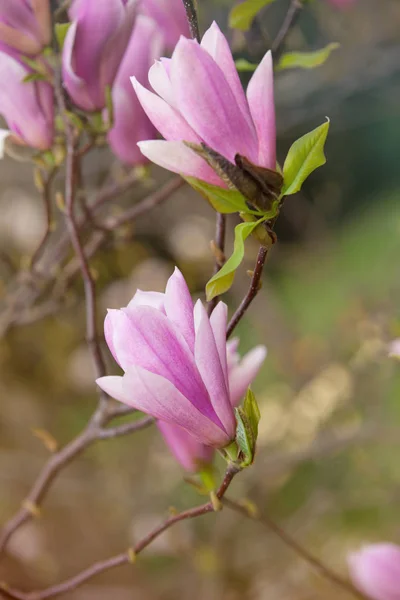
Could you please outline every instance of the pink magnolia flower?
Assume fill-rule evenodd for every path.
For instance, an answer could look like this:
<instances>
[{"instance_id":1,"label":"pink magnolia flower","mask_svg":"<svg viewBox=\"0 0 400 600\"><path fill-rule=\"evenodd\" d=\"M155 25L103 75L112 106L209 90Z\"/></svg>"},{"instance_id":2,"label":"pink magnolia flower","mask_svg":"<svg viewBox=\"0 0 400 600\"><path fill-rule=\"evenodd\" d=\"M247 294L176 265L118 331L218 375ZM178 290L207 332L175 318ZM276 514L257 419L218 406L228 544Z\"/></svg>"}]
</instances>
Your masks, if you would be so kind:
<instances>
[{"instance_id":1,"label":"pink magnolia flower","mask_svg":"<svg viewBox=\"0 0 400 600\"><path fill-rule=\"evenodd\" d=\"M98 386L118 400L166 422L181 426L200 443L217 448L227 446L235 437L236 423L230 397L238 395L239 391L229 392L228 368L226 341L227 306L220 301L209 318L200 300L194 307L187 285L180 271L176 269L167 284L165 294L138 290L127 307L120 310L110 310L105 321L105 337L112 354L125 373L121 376L107 376L97 380Z\"/></svg>"},{"instance_id":2,"label":"pink magnolia flower","mask_svg":"<svg viewBox=\"0 0 400 600\"><path fill-rule=\"evenodd\" d=\"M361 592L365 594L373 600L400 600L400 546L389 543L379 543L366 546L359 551L351 554L348 559L350 574L354 584Z\"/></svg>"},{"instance_id":3,"label":"pink magnolia flower","mask_svg":"<svg viewBox=\"0 0 400 600\"><path fill-rule=\"evenodd\" d=\"M183 141L198 143L204 142L232 162L237 153L246 157L255 165L276 169L276 140L272 60L271 52L267 53L251 78L245 95L226 39L215 22L203 37L201 43L181 37L170 60L163 58L152 66L149 72L149 81L155 93L149 91L133 76L132 81L139 99L147 115L166 141L144 141L139 143L140 149L147 158L169 170L201 179L212 184L224 186L222 181L205 161L185 145Z\"/></svg>"},{"instance_id":4,"label":"pink magnolia flower","mask_svg":"<svg viewBox=\"0 0 400 600\"><path fill-rule=\"evenodd\" d=\"M2 83L0 87L0 113L5 119L15 141L41 150L45 150L51 147L53 140L53 122L54 112L53 91L51 85L44 81L23 82L24 79L31 71L11 55L0 52L0 79ZM3 142L6 135L4 131L1 136Z\"/></svg>"},{"instance_id":5,"label":"pink magnolia flower","mask_svg":"<svg viewBox=\"0 0 400 600\"><path fill-rule=\"evenodd\" d=\"M64 84L73 102L82 109L89 111L101 110L105 107L106 99L105 93L106 87L112 85L129 41L133 28L136 0L75 0L69 12L72 23L68 30L64 43L62 59Z\"/></svg>"},{"instance_id":6,"label":"pink magnolia flower","mask_svg":"<svg viewBox=\"0 0 400 600\"><path fill-rule=\"evenodd\" d=\"M228 378L228 385L232 407L238 406L248 387L254 379L266 356L266 347L258 346L252 350L241 360L237 348L240 341L236 338L226 343ZM196 441L194 437L179 426L169 423L158 421L157 424L167 444L176 458L187 471L195 472L200 470L212 462L214 453L213 449Z\"/></svg>"},{"instance_id":7,"label":"pink magnolia flower","mask_svg":"<svg viewBox=\"0 0 400 600\"><path fill-rule=\"evenodd\" d=\"M145 16L139 15L136 20L133 31L112 88L112 95L114 114L114 125L108 135L108 140L113 151L123 162L133 165L143 163L146 159L141 153L137 145L137 141L156 137L156 130L148 118L139 102L130 82L130 77L133 73L141 83L145 83L148 71L153 61L161 55L163 39L155 22Z\"/></svg>"},{"instance_id":8,"label":"pink magnolia flower","mask_svg":"<svg viewBox=\"0 0 400 600\"><path fill-rule=\"evenodd\" d=\"M0 0L0 49L15 55L19 53L30 55L39 54L44 46L48 45L51 40L51 17L49 0Z\"/></svg>"},{"instance_id":9,"label":"pink magnolia flower","mask_svg":"<svg viewBox=\"0 0 400 600\"><path fill-rule=\"evenodd\" d=\"M174 48L179 39L180 35L190 37L189 29L186 14L182 0L142 0L139 9L144 14L152 18L157 24L160 32L162 33L165 47L171 50Z\"/></svg>"}]
</instances>

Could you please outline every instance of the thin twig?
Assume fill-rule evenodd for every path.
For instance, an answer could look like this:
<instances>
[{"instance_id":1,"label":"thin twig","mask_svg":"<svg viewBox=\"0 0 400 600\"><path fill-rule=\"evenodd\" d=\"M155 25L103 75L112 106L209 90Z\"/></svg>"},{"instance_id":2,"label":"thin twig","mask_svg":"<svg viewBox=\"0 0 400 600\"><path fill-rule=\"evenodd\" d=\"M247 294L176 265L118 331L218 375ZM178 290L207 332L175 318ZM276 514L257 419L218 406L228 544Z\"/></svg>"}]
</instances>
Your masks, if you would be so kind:
<instances>
[{"instance_id":1,"label":"thin twig","mask_svg":"<svg viewBox=\"0 0 400 600\"><path fill-rule=\"evenodd\" d=\"M215 243L215 256L214 275L220 270L224 263L225 258L224 255L225 246L226 226L226 215L216 212L216 231L214 245ZM212 299L208 304L207 309L208 315L210 316L218 301L218 296Z\"/></svg>"},{"instance_id":2,"label":"thin twig","mask_svg":"<svg viewBox=\"0 0 400 600\"><path fill-rule=\"evenodd\" d=\"M134 433L143 429L147 428L154 423L154 419L151 417L144 417L142 419L128 423L125 423L114 427L106 428L101 429L98 433L97 438L103 440L118 437L129 434Z\"/></svg>"},{"instance_id":3,"label":"thin twig","mask_svg":"<svg viewBox=\"0 0 400 600\"><path fill-rule=\"evenodd\" d=\"M191 36L199 42L200 42L200 33L198 21L197 13L195 5L195 0L183 0L183 4L185 8Z\"/></svg>"},{"instance_id":4,"label":"thin twig","mask_svg":"<svg viewBox=\"0 0 400 600\"><path fill-rule=\"evenodd\" d=\"M139 553L140 553L165 531L177 523L186 520L192 519L214 511L214 505L211 501L198 506L184 511L167 519L149 533L132 548L124 552L105 560L97 562L75 576L61 583L40 591L24 593L5 585L0 590L0 595L15 600L45 600L73 590L94 577L109 570L125 564L132 564ZM227 469L223 480L216 494L217 500L222 500L232 481L235 476L241 469L235 465L230 465Z\"/></svg>"},{"instance_id":5,"label":"thin twig","mask_svg":"<svg viewBox=\"0 0 400 600\"><path fill-rule=\"evenodd\" d=\"M55 92L58 106L64 124L67 154L66 155L65 198L65 210L67 219L67 226L70 236L72 245L80 264L85 294L86 316L86 332L87 342L92 354L97 377L104 376L106 371L97 333L95 283L86 257L81 242L79 234L79 228L75 216L75 207L77 168L77 158L75 152L75 147L74 130L69 120L66 115L66 107L61 82L58 81L55 87ZM104 402L105 396L102 397Z\"/></svg>"},{"instance_id":6,"label":"thin twig","mask_svg":"<svg viewBox=\"0 0 400 600\"><path fill-rule=\"evenodd\" d=\"M273 532L289 547L297 554L316 569L323 577L341 588L345 591L360 599L365 600L365 596L355 588L348 580L343 578L328 567L306 549L289 534L284 530L267 515L260 515L257 509L253 506L249 506L244 503L239 503L227 498L223 498L223 504L235 511L261 524Z\"/></svg>"},{"instance_id":7,"label":"thin twig","mask_svg":"<svg viewBox=\"0 0 400 600\"><path fill-rule=\"evenodd\" d=\"M283 49L284 42L288 34L292 28L295 24L298 16L300 12L303 7L304 0L291 0L289 7L284 20L281 27L272 44L271 49L275 59L279 57Z\"/></svg>"},{"instance_id":8,"label":"thin twig","mask_svg":"<svg viewBox=\"0 0 400 600\"><path fill-rule=\"evenodd\" d=\"M230 321L227 328L227 337L228 339L239 322L256 296L260 288L262 274L264 266L268 253L269 248L262 246L260 246L254 271L252 277L249 289L246 295L235 312Z\"/></svg>"},{"instance_id":9,"label":"thin twig","mask_svg":"<svg viewBox=\"0 0 400 600\"><path fill-rule=\"evenodd\" d=\"M52 232L52 214L51 191L51 185L53 180L56 173L56 169L53 169L48 175L46 180L44 181L42 194L43 202L44 210L45 208L46 224L45 231L41 240L39 244L31 258L30 263L30 267L31 271L34 271L37 262L41 255Z\"/></svg>"}]
</instances>

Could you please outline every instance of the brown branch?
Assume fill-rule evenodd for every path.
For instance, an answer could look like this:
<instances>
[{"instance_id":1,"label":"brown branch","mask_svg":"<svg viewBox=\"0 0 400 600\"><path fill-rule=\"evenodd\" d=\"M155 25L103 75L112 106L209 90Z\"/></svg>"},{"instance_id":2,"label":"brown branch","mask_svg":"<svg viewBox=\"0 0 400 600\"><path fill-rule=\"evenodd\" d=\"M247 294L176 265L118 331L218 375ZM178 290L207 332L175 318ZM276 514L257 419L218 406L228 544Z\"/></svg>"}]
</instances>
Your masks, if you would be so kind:
<instances>
[{"instance_id":1,"label":"brown branch","mask_svg":"<svg viewBox=\"0 0 400 600\"><path fill-rule=\"evenodd\" d=\"M272 44L271 49L275 59L279 57L283 49L284 42L287 36L292 28L295 24L300 12L303 7L304 0L291 0L289 7L284 20L281 27L278 32Z\"/></svg>"},{"instance_id":2,"label":"brown branch","mask_svg":"<svg viewBox=\"0 0 400 600\"><path fill-rule=\"evenodd\" d=\"M264 266L268 253L269 248L262 246L260 246L255 267L248 292L235 312L230 321L227 328L227 337L228 339L242 318L259 291L261 283L261 279Z\"/></svg>"},{"instance_id":3,"label":"brown branch","mask_svg":"<svg viewBox=\"0 0 400 600\"><path fill-rule=\"evenodd\" d=\"M108 428L103 428L98 432L97 439L105 440L130 434L141 430L147 428L154 423L154 419L151 417L145 417L141 419L136 421L135 421Z\"/></svg>"},{"instance_id":4,"label":"brown branch","mask_svg":"<svg viewBox=\"0 0 400 600\"><path fill-rule=\"evenodd\" d=\"M195 5L195 0L183 0L183 4L185 9L190 31L192 38L200 42L200 33L198 21L197 13Z\"/></svg>"},{"instance_id":5,"label":"brown branch","mask_svg":"<svg viewBox=\"0 0 400 600\"><path fill-rule=\"evenodd\" d=\"M284 530L267 515L260 515L257 509L253 506L249 506L244 503L239 503L227 498L223 498L223 504L235 511L259 523L275 533L282 541L286 545L292 549L297 554L320 573L323 577L343 590L360 599L365 600L365 596L355 588L348 580L343 578L328 567L306 549L289 534Z\"/></svg>"},{"instance_id":6,"label":"brown branch","mask_svg":"<svg viewBox=\"0 0 400 600\"><path fill-rule=\"evenodd\" d=\"M45 600L73 590L94 577L109 570L125 564L132 564L139 553L140 553L165 531L177 523L186 520L195 518L214 511L214 504L210 501L199 506L192 508L170 517L158 526L143 538L132 548L127 551L102 561L96 562L88 568L71 578L61 583L40 591L36 591L25 593L3 584L3 590L0 586L0 595L15 600ZM240 467L231 464L227 469L223 480L216 494L217 500L222 500L232 481L236 474L240 471Z\"/></svg>"},{"instance_id":7,"label":"brown branch","mask_svg":"<svg viewBox=\"0 0 400 600\"><path fill-rule=\"evenodd\" d=\"M215 245L215 259L214 274L216 274L222 267L225 261L224 252L225 247L226 227L226 215L216 212L216 229L214 245ZM209 317L218 302L218 296L213 299L208 303L207 310Z\"/></svg>"},{"instance_id":8,"label":"brown branch","mask_svg":"<svg viewBox=\"0 0 400 600\"><path fill-rule=\"evenodd\" d=\"M46 181L43 182L43 189L42 194L43 204L45 211L46 222L45 231L39 244L32 256L30 260L30 270L34 272L36 264L42 253L52 232L52 214L51 191L51 185L57 170L53 169L48 175Z\"/></svg>"}]
</instances>

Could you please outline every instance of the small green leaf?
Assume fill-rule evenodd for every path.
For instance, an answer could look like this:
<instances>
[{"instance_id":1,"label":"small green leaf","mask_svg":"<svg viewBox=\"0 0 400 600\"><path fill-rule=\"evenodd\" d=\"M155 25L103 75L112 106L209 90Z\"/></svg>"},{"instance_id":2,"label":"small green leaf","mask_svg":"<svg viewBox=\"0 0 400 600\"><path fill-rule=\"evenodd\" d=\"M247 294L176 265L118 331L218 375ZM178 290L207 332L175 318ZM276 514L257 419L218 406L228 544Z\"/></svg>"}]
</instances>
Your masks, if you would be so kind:
<instances>
[{"instance_id":1,"label":"small green leaf","mask_svg":"<svg viewBox=\"0 0 400 600\"><path fill-rule=\"evenodd\" d=\"M243 406L235 409L237 423L236 436L236 441L243 454L244 460L241 466L245 467L253 463L255 453L258 434L258 426L260 419L260 413L256 399L253 392L248 388Z\"/></svg>"},{"instance_id":2,"label":"small green leaf","mask_svg":"<svg viewBox=\"0 0 400 600\"><path fill-rule=\"evenodd\" d=\"M58 45L60 50L62 50L64 43L68 30L71 25L70 21L67 23L56 23L55 26L55 34Z\"/></svg>"},{"instance_id":3,"label":"small green leaf","mask_svg":"<svg viewBox=\"0 0 400 600\"><path fill-rule=\"evenodd\" d=\"M238 212L249 212L254 213L247 206L244 197L237 190L230 190L209 184L201 180L190 177L185 177L185 179L193 188L207 199L215 210L221 213L226 214Z\"/></svg>"},{"instance_id":4,"label":"small green leaf","mask_svg":"<svg viewBox=\"0 0 400 600\"><path fill-rule=\"evenodd\" d=\"M229 290L233 282L236 269L238 268L242 261L244 256L244 243L247 238L258 225L265 221L265 217L262 218L254 222L245 222L236 226L235 230L234 247L232 255L230 257L220 270L209 280L206 286L206 293L207 301L211 300L216 296L220 295Z\"/></svg>"},{"instance_id":5,"label":"small green leaf","mask_svg":"<svg viewBox=\"0 0 400 600\"><path fill-rule=\"evenodd\" d=\"M105 89L106 106L107 114L107 121L106 125L108 129L111 129L114 123L114 110L111 86L107 85Z\"/></svg>"},{"instance_id":6,"label":"small green leaf","mask_svg":"<svg viewBox=\"0 0 400 600\"><path fill-rule=\"evenodd\" d=\"M250 426L242 409L237 407L235 410L237 424L236 433L236 441L244 457L243 467L251 464L254 454L255 447Z\"/></svg>"},{"instance_id":7,"label":"small green leaf","mask_svg":"<svg viewBox=\"0 0 400 600\"><path fill-rule=\"evenodd\" d=\"M48 80L47 76L41 73L35 72L36 73L31 73L24 77L22 81L24 83L28 83L30 82Z\"/></svg>"},{"instance_id":8,"label":"small green leaf","mask_svg":"<svg viewBox=\"0 0 400 600\"><path fill-rule=\"evenodd\" d=\"M259 64L255 64L250 62L245 59L242 58L235 61L235 63L236 69L240 72L252 72L256 70Z\"/></svg>"},{"instance_id":9,"label":"small green leaf","mask_svg":"<svg viewBox=\"0 0 400 600\"><path fill-rule=\"evenodd\" d=\"M283 170L284 184L282 192L283 195L290 195L295 193L300 190L303 183L314 170L326 163L326 158L324 152L324 148L329 128L330 123L328 118L327 122L295 141L290 148L284 164Z\"/></svg>"},{"instance_id":10,"label":"small green leaf","mask_svg":"<svg viewBox=\"0 0 400 600\"><path fill-rule=\"evenodd\" d=\"M259 407L256 399L254 394L250 388L248 388L244 402L243 406L243 410L249 421L255 440L256 442L258 435L258 425L261 417Z\"/></svg>"},{"instance_id":11,"label":"small green leaf","mask_svg":"<svg viewBox=\"0 0 400 600\"><path fill-rule=\"evenodd\" d=\"M331 43L319 50L311 52L292 52L283 54L277 66L277 70L281 70L293 68L298 68L311 69L323 65L329 57L333 51L340 47L340 44L336 43Z\"/></svg>"},{"instance_id":12,"label":"small green leaf","mask_svg":"<svg viewBox=\"0 0 400 600\"><path fill-rule=\"evenodd\" d=\"M259 11L266 6L272 3L275 0L246 0L233 8L229 15L229 27L246 31L250 28L253 20Z\"/></svg>"}]
</instances>

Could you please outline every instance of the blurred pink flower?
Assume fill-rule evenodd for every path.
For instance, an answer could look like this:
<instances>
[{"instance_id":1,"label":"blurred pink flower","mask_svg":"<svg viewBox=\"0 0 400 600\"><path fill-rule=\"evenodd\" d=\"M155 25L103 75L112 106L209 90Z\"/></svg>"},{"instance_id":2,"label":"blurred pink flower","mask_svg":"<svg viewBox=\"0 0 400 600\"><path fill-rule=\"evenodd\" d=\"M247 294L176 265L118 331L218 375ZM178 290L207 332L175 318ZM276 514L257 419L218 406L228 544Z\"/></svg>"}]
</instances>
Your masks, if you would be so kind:
<instances>
[{"instance_id":1,"label":"blurred pink flower","mask_svg":"<svg viewBox=\"0 0 400 600\"><path fill-rule=\"evenodd\" d=\"M39 54L44 46L48 45L51 40L51 17L49 0L0 0L0 49L14 55L20 53L28 55L32 55Z\"/></svg>"},{"instance_id":2,"label":"blurred pink flower","mask_svg":"<svg viewBox=\"0 0 400 600\"><path fill-rule=\"evenodd\" d=\"M222 181L205 161L185 145L183 141L198 143L204 142L232 162L238 152L256 165L276 169L276 147L275 114L273 94L272 54L268 52L254 73L247 88L247 99L243 90L227 40L214 22L203 37L201 43L181 37L170 60L163 58L152 66L149 72L149 81L155 93L148 90L133 76L132 81L139 99L150 120L167 141L144 141L139 143L140 149L148 159L172 171L198 178L213 184L224 186Z\"/></svg>"},{"instance_id":3,"label":"blurred pink flower","mask_svg":"<svg viewBox=\"0 0 400 600\"><path fill-rule=\"evenodd\" d=\"M54 113L53 90L50 84L45 81L37 81L23 82L24 78L30 74L30 70L11 55L0 52L0 100L0 113L5 119L15 141L41 150L45 150L51 147L53 140L53 123ZM3 141L6 134L2 134Z\"/></svg>"},{"instance_id":4,"label":"blurred pink flower","mask_svg":"<svg viewBox=\"0 0 400 600\"><path fill-rule=\"evenodd\" d=\"M228 382L231 403L233 407L237 406L240 402L249 386L256 376L266 356L266 348L263 346L258 346L252 350L241 360L237 349L239 341L236 337L226 344L227 356ZM179 426L172 424L158 421L157 424L167 444L176 458L187 471L196 472L212 462L214 453L213 449L196 441L194 437Z\"/></svg>"},{"instance_id":5,"label":"blurred pink flower","mask_svg":"<svg viewBox=\"0 0 400 600\"><path fill-rule=\"evenodd\" d=\"M163 41L162 36L155 22L140 14L136 20L133 31L124 56L118 70L112 89L112 95L114 115L114 125L108 135L108 140L113 151L123 162L133 165L147 162L137 145L138 141L156 137L156 130L148 118L139 102L130 82L130 76L134 75L141 83L145 84L148 71L154 60L160 56L162 49Z\"/></svg>"},{"instance_id":6,"label":"blurred pink flower","mask_svg":"<svg viewBox=\"0 0 400 600\"><path fill-rule=\"evenodd\" d=\"M64 84L73 102L79 107L88 111L98 111L105 107L106 100L105 91L107 86L112 86L131 35L134 21L136 0L74 0L69 12L72 23L68 30L64 43L62 59Z\"/></svg>"},{"instance_id":7,"label":"blurred pink flower","mask_svg":"<svg viewBox=\"0 0 400 600\"><path fill-rule=\"evenodd\" d=\"M165 294L138 290L127 307L120 310L110 310L105 321L105 336L109 347L115 359L125 372L123 376L102 377L96 381L102 389L118 400L166 422L181 426L200 443L217 448L227 446L235 437L236 423L230 395L236 396L242 388L242 380L229 394L228 363L226 345L226 330L227 306L220 301L209 318L200 300L194 306L186 283L179 270L175 269L167 284Z\"/></svg>"},{"instance_id":8,"label":"blurred pink flower","mask_svg":"<svg viewBox=\"0 0 400 600\"><path fill-rule=\"evenodd\" d=\"M400 547L394 544L388 543L379 543L366 546L357 552L350 554L348 560L350 574L354 584L363 594L365 594L373 600L400 600Z\"/></svg>"},{"instance_id":9,"label":"blurred pink flower","mask_svg":"<svg viewBox=\"0 0 400 600\"><path fill-rule=\"evenodd\" d=\"M400 358L400 338L396 338L389 343L388 350L388 356L396 358Z\"/></svg>"},{"instance_id":10,"label":"blurred pink flower","mask_svg":"<svg viewBox=\"0 0 400 600\"><path fill-rule=\"evenodd\" d=\"M164 45L167 49L172 50L178 41L181 35L188 37L190 36L186 14L182 0L141 0L139 10L144 14L152 18L157 24L160 32L163 36Z\"/></svg>"}]
</instances>

